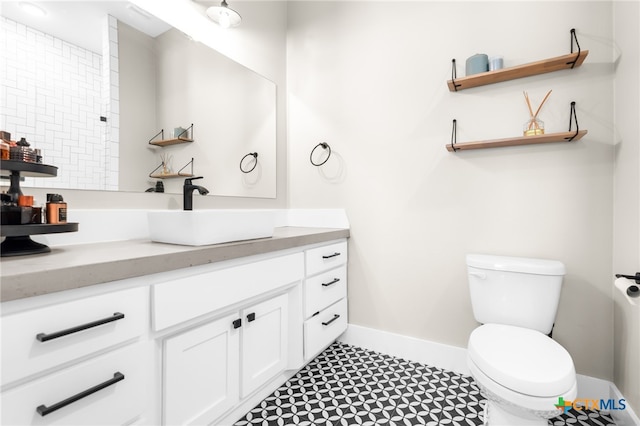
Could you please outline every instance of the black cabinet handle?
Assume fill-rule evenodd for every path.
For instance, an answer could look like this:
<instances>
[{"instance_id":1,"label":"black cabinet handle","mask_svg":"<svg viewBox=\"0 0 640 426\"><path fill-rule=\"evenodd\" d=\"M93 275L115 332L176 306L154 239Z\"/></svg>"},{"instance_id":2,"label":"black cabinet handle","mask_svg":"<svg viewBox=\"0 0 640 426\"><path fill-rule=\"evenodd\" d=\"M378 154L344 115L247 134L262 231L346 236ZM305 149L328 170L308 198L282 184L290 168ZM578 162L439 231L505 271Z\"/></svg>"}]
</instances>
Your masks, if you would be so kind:
<instances>
[{"instance_id":1,"label":"black cabinet handle","mask_svg":"<svg viewBox=\"0 0 640 426\"><path fill-rule=\"evenodd\" d=\"M235 329L240 328L242 324L242 320L241 319L237 319L232 322L234 330Z\"/></svg>"},{"instance_id":2,"label":"black cabinet handle","mask_svg":"<svg viewBox=\"0 0 640 426\"><path fill-rule=\"evenodd\" d=\"M255 313L251 313L247 315L247 321L250 322L254 321L256 316L256 314Z\"/></svg>"},{"instance_id":3,"label":"black cabinet handle","mask_svg":"<svg viewBox=\"0 0 640 426\"><path fill-rule=\"evenodd\" d=\"M95 321L78 326L56 332L49 334L44 333L40 333L36 335L36 339L41 342L45 342L54 339L95 327L115 321L125 318L125 314L117 312L112 315L113 316Z\"/></svg>"},{"instance_id":4,"label":"black cabinet handle","mask_svg":"<svg viewBox=\"0 0 640 426\"><path fill-rule=\"evenodd\" d=\"M45 416L53 412L77 401L114 384L124 379L125 377L121 372L115 372L113 378L106 381L95 386L70 397L64 400L54 404L49 407L42 405L38 406L36 410L41 416Z\"/></svg>"},{"instance_id":5,"label":"black cabinet handle","mask_svg":"<svg viewBox=\"0 0 640 426\"><path fill-rule=\"evenodd\" d=\"M327 326L339 318L340 318L340 315L338 314L334 314L334 317L330 320L326 322L322 322L322 325Z\"/></svg>"},{"instance_id":6,"label":"black cabinet handle","mask_svg":"<svg viewBox=\"0 0 640 426\"><path fill-rule=\"evenodd\" d=\"M323 288L324 287L327 287L332 285L340 281L340 279L339 278L335 278L330 282L326 283L322 283Z\"/></svg>"},{"instance_id":7,"label":"black cabinet handle","mask_svg":"<svg viewBox=\"0 0 640 426\"><path fill-rule=\"evenodd\" d=\"M322 257L323 259L327 259L338 256L342 253L336 252L330 255L323 255Z\"/></svg>"}]
</instances>

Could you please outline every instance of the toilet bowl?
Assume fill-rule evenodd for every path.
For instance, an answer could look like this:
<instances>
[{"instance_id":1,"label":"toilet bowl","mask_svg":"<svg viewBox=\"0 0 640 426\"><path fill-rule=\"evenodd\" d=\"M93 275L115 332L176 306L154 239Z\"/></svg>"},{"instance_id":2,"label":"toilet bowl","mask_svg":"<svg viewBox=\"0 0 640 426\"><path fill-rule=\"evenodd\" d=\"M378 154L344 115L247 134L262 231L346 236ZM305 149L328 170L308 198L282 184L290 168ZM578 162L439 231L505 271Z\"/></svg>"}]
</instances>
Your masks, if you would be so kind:
<instances>
[{"instance_id":1,"label":"toilet bowl","mask_svg":"<svg viewBox=\"0 0 640 426\"><path fill-rule=\"evenodd\" d=\"M573 400L577 392L575 369L570 355L562 346L540 332L520 327L498 324L485 324L474 330L471 334L468 345L468 365L472 375L488 401L485 410L485 425L506 425L510 426L527 425L547 425L547 420L561 414L564 410L556 407L561 396L564 400Z\"/></svg>"},{"instance_id":2,"label":"toilet bowl","mask_svg":"<svg viewBox=\"0 0 640 426\"><path fill-rule=\"evenodd\" d=\"M552 330L559 302L561 285L565 271L564 264L552 260L471 254L466 257L471 299L475 319L483 325L473 330L469 338L467 360L470 371L487 400L484 417L485 425L524 426L547 425L547 420L564 413L564 406L557 407L561 398L572 401L577 393L575 368L570 355L563 347L548 336Z\"/></svg>"}]
</instances>

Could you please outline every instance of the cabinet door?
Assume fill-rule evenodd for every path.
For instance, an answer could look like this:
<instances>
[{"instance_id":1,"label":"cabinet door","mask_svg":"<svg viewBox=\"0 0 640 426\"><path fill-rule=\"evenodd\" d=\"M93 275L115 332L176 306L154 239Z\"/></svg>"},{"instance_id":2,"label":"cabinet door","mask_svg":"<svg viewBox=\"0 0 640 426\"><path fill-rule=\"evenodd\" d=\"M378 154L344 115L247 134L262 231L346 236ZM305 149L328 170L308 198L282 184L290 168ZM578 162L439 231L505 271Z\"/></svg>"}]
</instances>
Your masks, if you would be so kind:
<instances>
[{"instance_id":1,"label":"cabinet door","mask_svg":"<svg viewBox=\"0 0 640 426\"><path fill-rule=\"evenodd\" d=\"M283 370L287 364L288 344L288 295L284 294L253 306L242 311L243 326L242 330L242 397L244 398Z\"/></svg>"},{"instance_id":2,"label":"cabinet door","mask_svg":"<svg viewBox=\"0 0 640 426\"><path fill-rule=\"evenodd\" d=\"M239 336L240 328L234 328L234 321L238 319L238 314L233 314L167 339L164 344L164 414L163 423L167 425L202 424L209 424L239 401L238 377L239 373Z\"/></svg>"}]
</instances>

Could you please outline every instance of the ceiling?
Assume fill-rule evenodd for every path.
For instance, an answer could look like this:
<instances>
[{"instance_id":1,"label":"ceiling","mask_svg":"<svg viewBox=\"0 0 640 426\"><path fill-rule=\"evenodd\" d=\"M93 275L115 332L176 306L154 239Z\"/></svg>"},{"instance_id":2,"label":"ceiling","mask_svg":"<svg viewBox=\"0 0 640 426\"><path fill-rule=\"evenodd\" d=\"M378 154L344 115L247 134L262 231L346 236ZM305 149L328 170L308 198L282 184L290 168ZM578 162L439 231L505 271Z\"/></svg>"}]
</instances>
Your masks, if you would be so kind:
<instances>
[{"instance_id":1,"label":"ceiling","mask_svg":"<svg viewBox=\"0 0 640 426\"><path fill-rule=\"evenodd\" d=\"M157 36L170 29L169 25L145 12L127 1L43 1L34 0L29 2L46 11L46 16L36 16L28 13L19 6L20 1L0 1L0 14L3 16L48 34L101 54L102 50L102 30L105 16L109 14L121 21L153 37Z\"/></svg>"}]
</instances>

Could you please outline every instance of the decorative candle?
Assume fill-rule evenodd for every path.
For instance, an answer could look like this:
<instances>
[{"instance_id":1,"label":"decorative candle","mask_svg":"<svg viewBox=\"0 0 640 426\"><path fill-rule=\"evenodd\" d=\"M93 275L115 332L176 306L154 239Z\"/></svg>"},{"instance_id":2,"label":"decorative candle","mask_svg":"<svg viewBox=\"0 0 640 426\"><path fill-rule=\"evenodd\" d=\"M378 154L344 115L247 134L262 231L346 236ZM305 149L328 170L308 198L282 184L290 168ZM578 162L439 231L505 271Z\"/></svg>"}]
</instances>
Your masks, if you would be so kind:
<instances>
[{"instance_id":1,"label":"decorative candle","mask_svg":"<svg viewBox=\"0 0 640 426\"><path fill-rule=\"evenodd\" d=\"M466 59L466 76L467 76L479 73L486 72L489 70L489 66L488 57L486 54L476 54Z\"/></svg>"}]
</instances>

